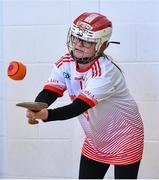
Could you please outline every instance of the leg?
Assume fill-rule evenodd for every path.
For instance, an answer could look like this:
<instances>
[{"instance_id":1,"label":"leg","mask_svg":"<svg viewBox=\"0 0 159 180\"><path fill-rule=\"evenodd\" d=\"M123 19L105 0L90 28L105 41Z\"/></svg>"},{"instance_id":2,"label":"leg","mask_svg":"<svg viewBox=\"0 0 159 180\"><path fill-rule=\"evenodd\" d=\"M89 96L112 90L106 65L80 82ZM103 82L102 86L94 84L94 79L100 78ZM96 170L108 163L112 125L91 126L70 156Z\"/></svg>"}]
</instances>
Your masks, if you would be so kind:
<instances>
[{"instance_id":1,"label":"leg","mask_svg":"<svg viewBox=\"0 0 159 180\"><path fill-rule=\"evenodd\" d=\"M138 172L140 164L140 161L137 162L132 164L124 165L115 165L115 179L137 179Z\"/></svg>"},{"instance_id":2,"label":"leg","mask_svg":"<svg viewBox=\"0 0 159 180\"><path fill-rule=\"evenodd\" d=\"M108 164L98 162L90 159L82 155L81 158L80 164L79 179L103 179L105 174L107 171L110 165Z\"/></svg>"}]
</instances>

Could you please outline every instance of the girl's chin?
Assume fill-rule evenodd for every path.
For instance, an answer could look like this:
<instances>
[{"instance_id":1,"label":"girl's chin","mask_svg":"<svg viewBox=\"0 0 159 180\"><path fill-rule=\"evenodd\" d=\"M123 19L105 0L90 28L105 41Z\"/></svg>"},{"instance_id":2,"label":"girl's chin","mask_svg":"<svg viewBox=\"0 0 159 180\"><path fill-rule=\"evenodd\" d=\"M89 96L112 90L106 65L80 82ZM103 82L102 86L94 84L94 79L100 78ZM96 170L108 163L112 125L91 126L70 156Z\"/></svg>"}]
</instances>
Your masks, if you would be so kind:
<instances>
[{"instance_id":1,"label":"girl's chin","mask_svg":"<svg viewBox=\"0 0 159 180\"><path fill-rule=\"evenodd\" d=\"M74 51L74 56L77 58L84 58L88 56L83 52L79 51L75 50L77 51Z\"/></svg>"},{"instance_id":2,"label":"girl's chin","mask_svg":"<svg viewBox=\"0 0 159 180\"><path fill-rule=\"evenodd\" d=\"M74 56L77 58L83 58L83 56L84 58L83 53L76 53L75 51Z\"/></svg>"},{"instance_id":3,"label":"girl's chin","mask_svg":"<svg viewBox=\"0 0 159 180\"><path fill-rule=\"evenodd\" d=\"M90 54L84 52L79 50L75 50L74 49L73 54L76 58L88 58L93 56L90 56Z\"/></svg>"}]
</instances>

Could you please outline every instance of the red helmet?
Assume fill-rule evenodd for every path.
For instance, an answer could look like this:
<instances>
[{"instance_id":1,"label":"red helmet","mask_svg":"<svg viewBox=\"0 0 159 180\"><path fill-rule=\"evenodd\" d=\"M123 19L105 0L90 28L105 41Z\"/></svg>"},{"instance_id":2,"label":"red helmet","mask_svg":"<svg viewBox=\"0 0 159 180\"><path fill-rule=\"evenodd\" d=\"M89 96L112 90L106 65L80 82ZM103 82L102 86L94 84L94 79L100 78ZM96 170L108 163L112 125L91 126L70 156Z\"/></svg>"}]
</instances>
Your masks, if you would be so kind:
<instances>
[{"instance_id":1,"label":"red helmet","mask_svg":"<svg viewBox=\"0 0 159 180\"><path fill-rule=\"evenodd\" d=\"M112 25L111 21L107 19L107 17L98 13L91 13L85 12L75 19L72 25L69 30L68 34L67 43L69 51L71 52L73 51L72 46L71 40L71 36L74 36L83 40L90 42L96 42L95 55L89 61L89 62L99 56L100 49L104 42L108 42L111 36L112 32Z\"/></svg>"}]
</instances>

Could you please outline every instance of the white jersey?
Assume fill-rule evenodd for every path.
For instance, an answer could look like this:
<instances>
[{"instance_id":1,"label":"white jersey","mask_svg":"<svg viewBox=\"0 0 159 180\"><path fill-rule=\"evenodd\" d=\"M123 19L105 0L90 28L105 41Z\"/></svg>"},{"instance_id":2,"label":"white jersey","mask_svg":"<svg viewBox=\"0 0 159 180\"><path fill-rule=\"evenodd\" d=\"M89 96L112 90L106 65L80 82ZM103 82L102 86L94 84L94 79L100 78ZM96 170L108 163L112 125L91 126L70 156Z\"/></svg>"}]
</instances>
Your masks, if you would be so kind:
<instances>
[{"instance_id":1,"label":"white jersey","mask_svg":"<svg viewBox=\"0 0 159 180\"><path fill-rule=\"evenodd\" d=\"M73 60L70 54L66 54L58 61L54 64L50 78L44 87L44 89L48 89L56 92L62 95L65 90L67 90L72 101L76 98L81 99L90 105L92 108L80 115L79 120L86 136L82 151L82 154L91 159L101 162L111 164L127 164L136 162L141 160L143 151L143 124L135 102L128 90L123 75L117 67L112 62L110 58L106 57L101 57L88 67L85 69L78 69L76 61Z\"/></svg>"}]
</instances>

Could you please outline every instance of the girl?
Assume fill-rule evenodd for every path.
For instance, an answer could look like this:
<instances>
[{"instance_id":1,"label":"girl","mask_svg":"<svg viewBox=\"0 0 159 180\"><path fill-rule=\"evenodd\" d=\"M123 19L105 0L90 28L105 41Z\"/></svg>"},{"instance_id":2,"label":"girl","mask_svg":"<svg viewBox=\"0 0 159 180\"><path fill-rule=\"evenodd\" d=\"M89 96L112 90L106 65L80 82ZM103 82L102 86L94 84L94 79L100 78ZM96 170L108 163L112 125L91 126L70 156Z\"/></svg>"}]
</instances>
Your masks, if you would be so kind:
<instances>
[{"instance_id":1,"label":"girl","mask_svg":"<svg viewBox=\"0 0 159 180\"><path fill-rule=\"evenodd\" d=\"M42 91L38 95L35 100L37 102L44 102L50 105L58 98L62 96L65 90L67 90L72 101L72 103L68 105L54 109L44 109L39 112L34 112L27 110L27 118L40 119L44 122L59 120L66 120L77 116L86 136L82 149L79 174L80 179L100 179L104 177L110 165L114 165L116 179L133 179L137 178L140 162L142 158L144 137L143 126L142 120L139 113L138 108L136 103L130 94L125 82L123 75L119 67L114 63L110 57L104 54L104 50L108 47L110 38L112 33L112 23L104 16L98 13L89 13L87 12L82 14L77 18L74 21L68 32L67 44L69 53L68 53L63 56L53 65L52 72Z\"/></svg>"}]
</instances>

